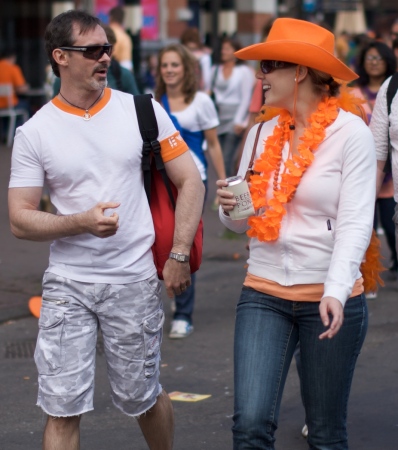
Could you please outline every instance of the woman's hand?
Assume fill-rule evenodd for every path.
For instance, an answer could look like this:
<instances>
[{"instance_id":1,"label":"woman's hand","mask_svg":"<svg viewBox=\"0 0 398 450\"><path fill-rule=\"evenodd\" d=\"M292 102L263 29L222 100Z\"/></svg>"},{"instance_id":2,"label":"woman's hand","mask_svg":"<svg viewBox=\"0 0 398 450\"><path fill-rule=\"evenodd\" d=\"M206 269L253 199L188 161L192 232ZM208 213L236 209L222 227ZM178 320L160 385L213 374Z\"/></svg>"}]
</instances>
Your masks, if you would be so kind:
<instances>
[{"instance_id":1,"label":"woman's hand","mask_svg":"<svg viewBox=\"0 0 398 450\"><path fill-rule=\"evenodd\" d=\"M236 134L238 136L244 135L243 134L246 128L245 126L235 124L234 127L234 134Z\"/></svg>"},{"instance_id":2,"label":"woman's hand","mask_svg":"<svg viewBox=\"0 0 398 450\"><path fill-rule=\"evenodd\" d=\"M217 185L219 189L217 189L217 196L219 203L226 214L227 216L229 213L229 211L232 211L236 204L236 200L233 193L223 189L221 188L228 186L228 182L225 180L220 179L222 180L217 180L216 185Z\"/></svg>"},{"instance_id":3,"label":"woman's hand","mask_svg":"<svg viewBox=\"0 0 398 450\"><path fill-rule=\"evenodd\" d=\"M341 327L343 323L344 316L343 307L340 301L333 297L324 297L321 301L319 306L320 316L323 323L325 327L329 327L326 331L319 336L319 339L332 338L337 334ZM330 324L330 316L333 318Z\"/></svg>"}]
</instances>

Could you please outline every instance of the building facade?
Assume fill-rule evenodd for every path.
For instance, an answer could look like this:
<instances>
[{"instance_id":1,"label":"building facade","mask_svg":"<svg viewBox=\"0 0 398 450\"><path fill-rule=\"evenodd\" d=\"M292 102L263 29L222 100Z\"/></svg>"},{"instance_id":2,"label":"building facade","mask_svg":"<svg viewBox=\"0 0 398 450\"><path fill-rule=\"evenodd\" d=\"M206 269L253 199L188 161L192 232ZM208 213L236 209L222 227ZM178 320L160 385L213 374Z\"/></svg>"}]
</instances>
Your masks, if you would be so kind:
<instances>
[{"instance_id":1,"label":"building facade","mask_svg":"<svg viewBox=\"0 0 398 450\"><path fill-rule=\"evenodd\" d=\"M17 51L18 61L31 87L40 87L45 79L45 68L47 64L43 40L44 31L51 18L63 11L75 8L85 9L101 18L106 23L108 11L114 6L119 5L124 6L126 13L126 28L132 37L135 49L134 61L139 64L141 52L156 50L169 42L177 40L187 26L197 26L208 44L214 48L220 36L236 34L245 46L261 40L263 26L273 17L282 16L294 17L312 20L324 20L333 28L338 21L340 15L344 12L346 19L343 26L356 32L364 31L359 28L373 27L388 28L393 19L398 16L398 3L394 0L199 0L1 0L0 17L0 49L10 47Z\"/></svg>"}]
</instances>

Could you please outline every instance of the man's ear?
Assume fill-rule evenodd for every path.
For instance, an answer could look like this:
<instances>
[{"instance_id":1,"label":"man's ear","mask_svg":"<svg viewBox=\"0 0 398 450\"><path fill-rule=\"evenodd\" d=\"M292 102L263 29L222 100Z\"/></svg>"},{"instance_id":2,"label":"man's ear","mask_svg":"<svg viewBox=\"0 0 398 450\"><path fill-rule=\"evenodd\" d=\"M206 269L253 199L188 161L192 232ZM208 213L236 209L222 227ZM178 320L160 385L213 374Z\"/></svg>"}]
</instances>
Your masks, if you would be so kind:
<instances>
[{"instance_id":1,"label":"man's ear","mask_svg":"<svg viewBox=\"0 0 398 450\"><path fill-rule=\"evenodd\" d=\"M62 50L58 48L57 48L53 50L52 55L55 61L59 66L63 66L64 67L68 66L68 57L65 51Z\"/></svg>"}]
</instances>

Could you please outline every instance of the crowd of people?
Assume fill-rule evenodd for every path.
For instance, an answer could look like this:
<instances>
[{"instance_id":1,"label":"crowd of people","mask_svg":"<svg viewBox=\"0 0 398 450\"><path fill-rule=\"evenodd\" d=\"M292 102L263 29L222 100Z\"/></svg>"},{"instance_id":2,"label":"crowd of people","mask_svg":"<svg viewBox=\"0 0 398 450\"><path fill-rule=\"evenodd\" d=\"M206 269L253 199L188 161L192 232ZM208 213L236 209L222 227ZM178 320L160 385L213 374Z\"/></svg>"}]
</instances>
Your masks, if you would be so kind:
<instances>
[{"instance_id":1,"label":"crowd of people","mask_svg":"<svg viewBox=\"0 0 398 450\"><path fill-rule=\"evenodd\" d=\"M249 254L247 272L237 304L234 345L234 385L233 449L274 449L282 393L291 361L296 356L305 415L305 433L311 450L348 450L347 407L356 361L367 333L367 299L375 298L381 270L377 237L381 225L392 257L388 268L391 277L397 277L398 207L398 119L398 95L388 104L387 91L397 69L398 21L394 22L386 41L376 34L357 37L345 32L337 37L325 25L287 18L273 20L265 26L261 42L244 48L235 37L224 36L217 55L205 46L197 29L188 28L176 42L147 57L147 71L134 78L131 41L123 26L123 11L119 6L111 11L109 27L82 10L69 11L54 18L45 31L45 45L51 68L51 100L16 131L13 148L9 198L10 229L17 238L38 241L52 241L48 268L45 273L35 360L39 374L38 404L48 416L43 441L43 449L79 448L80 415L93 409L95 343L99 327L102 332L113 402L125 415L136 417L150 449L172 449L174 422L171 401L159 382L160 347L165 315L151 249L155 234L144 188L141 165L142 145L133 95L151 91L159 132L158 138L167 175L178 190L173 248L163 270L165 288L174 306L169 339L184 339L194 331L195 274L189 274L189 251L207 199L209 162L217 177L216 205L221 222L234 233L247 233ZM255 213L250 218L231 218L238 199L228 189L228 178L236 176L247 182ZM39 210L44 189L55 210ZM16 94L25 86L21 76L15 84Z\"/></svg>"}]
</instances>

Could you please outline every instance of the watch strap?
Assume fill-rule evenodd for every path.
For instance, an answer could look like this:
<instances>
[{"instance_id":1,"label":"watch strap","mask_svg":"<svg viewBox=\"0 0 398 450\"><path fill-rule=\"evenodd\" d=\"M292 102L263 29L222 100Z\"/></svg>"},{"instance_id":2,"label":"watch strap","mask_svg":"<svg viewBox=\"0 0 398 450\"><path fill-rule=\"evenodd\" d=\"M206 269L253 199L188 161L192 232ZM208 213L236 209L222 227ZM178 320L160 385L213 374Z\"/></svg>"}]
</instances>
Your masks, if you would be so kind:
<instances>
[{"instance_id":1,"label":"watch strap","mask_svg":"<svg viewBox=\"0 0 398 450\"><path fill-rule=\"evenodd\" d=\"M181 263L188 262L189 262L190 256L182 253L178 253L170 252L169 257L169 258L177 260L179 262L183 262Z\"/></svg>"}]
</instances>

